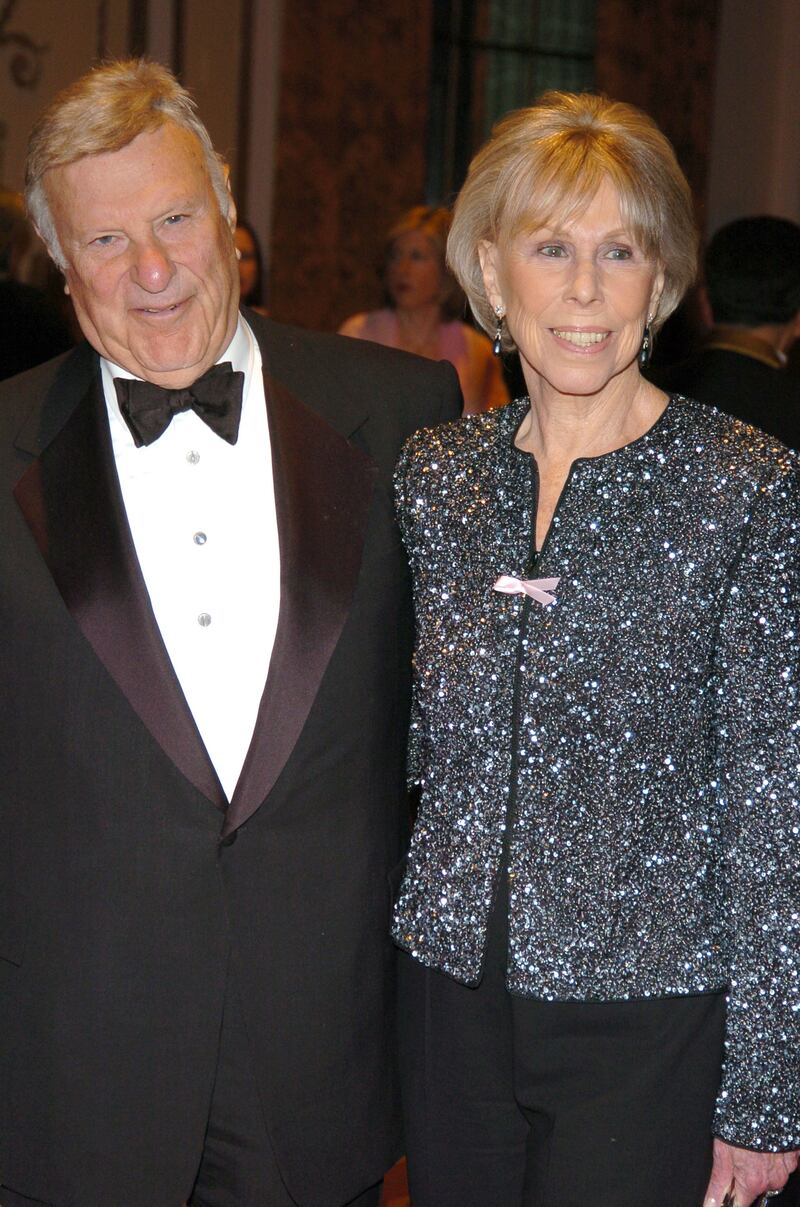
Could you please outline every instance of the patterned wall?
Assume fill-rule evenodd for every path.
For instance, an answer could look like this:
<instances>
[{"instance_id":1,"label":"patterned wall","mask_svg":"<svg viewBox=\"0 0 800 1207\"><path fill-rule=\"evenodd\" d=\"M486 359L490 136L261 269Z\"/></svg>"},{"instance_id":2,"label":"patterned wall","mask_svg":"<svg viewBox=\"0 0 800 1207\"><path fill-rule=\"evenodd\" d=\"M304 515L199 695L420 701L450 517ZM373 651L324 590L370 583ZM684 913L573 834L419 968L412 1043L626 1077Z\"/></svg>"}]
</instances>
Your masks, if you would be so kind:
<instances>
[{"instance_id":1,"label":"patterned wall","mask_svg":"<svg viewBox=\"0 0 800 1207\"><path fill-rule=\"evenodd\" d=\"M379 304L380 292L377 274L385 230L405 208L422 201L430 62L431 0L299 0L285 8L272 249L271 307L275 318L333 331L347 314Z\"/></svg>"},{"instance_id":2,"label":"patterned wall","mask_svg":"<svg viewBox=\"0 0 800 1207\"><path fill-rule=\"evenodd\" d=\"M0 8L0 183L16 190L22 186L28 134L32 123L55 93L87 69L98 56L126 53L130 15L127 0L4 0Z\"/></svg>"},{"instance_id":3,"label":"patterned wall","mask_svg":"<svg viewBox=\"0 0 800 1207\"><path fill-rule=\"evenodd\" d=\"M670 139L694 192L701 228L704 216L712 122L714 69L719 0L598 0L598 17L596 71L597 89L612 97L638 105L651 115Z\"/></svg>"},{"instance_id":4,"label":"patterned wall","mask_svg":"<svg viewBox=\"0 0 800 1207\"><path fill-rule=\"evenodd\" d=\"M241 118L238 91L243 45L244 16L254 0L78 0L1 0L0 11L0 182L14 188L21 187L27 139L31 124L55 93L101 59L143 52L173 67L180 66L183 80L193 92L217 148L226 156L236 176L242 149L240 145ZM159 45L170 40L154 37L156 19L178 35L179 46Z\"/></svg>"},{"instance_id":5,"label":"patterned wall","mask_svg":"<svg viewBox=\"0 0 800 1207\"><path fill-rule=\"evenodd\" d=\"M432 0L292 0L283 10L272 248L272 309L276 317L331 331L348 314L380 303L378 273L385 230L406 207L422 201L430 91ZM710 127L717 0L598 0L597 81L600 89L640 105L654 115L672 139L700 202L705 196ZM5 0L0 6L0 181L19 188L29 124L56 90L86 69L99 53L125 54L131 46L138 12L145 49L149 49L145 0ZM182 14L180 46L174 52L217 142L230 157L241 202L244 182L238 167L242 142L241 75L248 12L278 13L279 0L158 0ZM250 142L266 139L262 115L255 109L246 116ZM250 209L256 209L259 179L249 180ZM252 73L273 69L260 56L253 59Z\"/></svg>"}]
</instances>

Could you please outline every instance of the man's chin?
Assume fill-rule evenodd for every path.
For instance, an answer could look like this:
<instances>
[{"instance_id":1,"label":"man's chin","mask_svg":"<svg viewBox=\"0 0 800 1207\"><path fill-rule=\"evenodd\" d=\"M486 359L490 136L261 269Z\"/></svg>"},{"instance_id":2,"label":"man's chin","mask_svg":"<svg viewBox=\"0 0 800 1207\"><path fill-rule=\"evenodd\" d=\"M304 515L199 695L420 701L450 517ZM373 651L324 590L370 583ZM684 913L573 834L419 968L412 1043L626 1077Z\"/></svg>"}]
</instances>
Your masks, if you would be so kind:
<instances>
[{"instance_id":1,"label":"man's chin","mask_svg":"<svg viewBox=\"0 0 800 1207\"><path fill-rule=\"evenodd\" d=\"M217 356L216 350L205 347L201 350L186 349L182 353L175 350L132 349L128 362L122 366L135 375L153 383L168 388L184 388L190 385L216 362Z\"/></svg>"}]
</instances>

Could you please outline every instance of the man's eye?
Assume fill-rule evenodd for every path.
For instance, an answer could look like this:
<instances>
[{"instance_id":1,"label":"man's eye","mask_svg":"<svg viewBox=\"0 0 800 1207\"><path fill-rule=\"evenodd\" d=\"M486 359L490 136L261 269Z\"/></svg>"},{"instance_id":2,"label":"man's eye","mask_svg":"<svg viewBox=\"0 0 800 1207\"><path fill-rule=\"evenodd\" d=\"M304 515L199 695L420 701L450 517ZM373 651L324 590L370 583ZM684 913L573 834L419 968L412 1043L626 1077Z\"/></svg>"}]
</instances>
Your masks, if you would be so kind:
<instances>
[{"instance_id":1,"label":"man's eye","mask_svg":"<svg viewBox=\"0 0 800 1207\"><path fill-rule=\"evenodd\" d=\"M182 214L176 214L168 216L164 223L169 226L174 226L179 224L185 220L186 215Z\"/></svg>"},{"instance_id":2,"label":"man's eye","mask_svg":"<svg viewBox=\"0 0 800 1207\"><path fill-rule=\"evenodd\" d=\"M115 237L112 235L104 235L97 237L91 241L91 245L103 247L111 245Z\"/></svg>"}]
</instances>

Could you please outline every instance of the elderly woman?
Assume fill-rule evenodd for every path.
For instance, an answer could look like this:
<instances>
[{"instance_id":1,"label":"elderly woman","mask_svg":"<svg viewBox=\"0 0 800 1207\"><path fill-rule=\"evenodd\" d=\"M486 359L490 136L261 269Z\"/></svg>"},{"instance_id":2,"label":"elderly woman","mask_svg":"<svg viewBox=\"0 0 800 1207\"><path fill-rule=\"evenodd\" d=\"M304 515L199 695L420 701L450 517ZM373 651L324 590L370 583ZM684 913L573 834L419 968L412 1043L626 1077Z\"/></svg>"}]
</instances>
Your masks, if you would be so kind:
<instances>
[{"instance_id":1,"label":"elderly woman","mask_svg":"<svg viewBox=\"0 0 800 1207\"><path fill-rule=\"evenodd\" d=\"M457 317L464 311L464 295L446 266L445 255L451 217L448 209L416 206L403 215L387 234L383 278L389 305L382 309L353 315L342 324L338 333L398 348L433 359L449 360L457 369L463 397L465 414L477 413L506 404L510 400L500 365L487 338Z\"/></svg>"},{"instance_id":2,"label":"elderly woman","mask_svg":"<svg viewBox=\"0 0 800 1207\"><path fill-rule=\"evenodd\" d=\"M800 809L798 805L798 544L800 537L798 458L765 434L683 397L666 397L639 374L656 330L678 303L695 270L690 193L668 143L645 114L595 96L554 93L503 120L475 161L456 205L449 258L483 327L520 355L529 395L499 411L415 435L396 470L399 516L415 579L418 636L411 768L422 803L395 912L394 934L401 949L404 1090L413 1207L698 1207L727 1201L741 1207L784 1184L800 1148Z\"/></svg>"}]
</instances>

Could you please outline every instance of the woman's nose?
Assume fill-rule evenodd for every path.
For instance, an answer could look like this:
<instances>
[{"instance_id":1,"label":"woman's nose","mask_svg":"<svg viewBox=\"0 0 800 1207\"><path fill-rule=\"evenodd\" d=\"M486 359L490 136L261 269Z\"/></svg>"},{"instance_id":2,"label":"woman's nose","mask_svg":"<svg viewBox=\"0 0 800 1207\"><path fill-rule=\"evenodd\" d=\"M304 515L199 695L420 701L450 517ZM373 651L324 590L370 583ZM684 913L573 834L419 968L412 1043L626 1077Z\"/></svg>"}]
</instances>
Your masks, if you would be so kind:
<instances>
[{"instance_id":1,"label":"woman's nose","mask_svg":"<svg viewBox=\"0 0 800 1207\"><path fill-rule=\"evenodd\" d=\"M572 297L582 305L587 305L594 301L599 300L602 293L599 270L594 258L588 257L576 260L574 270L569 282L568 291Z\"/></svg>"}]
</instances>

